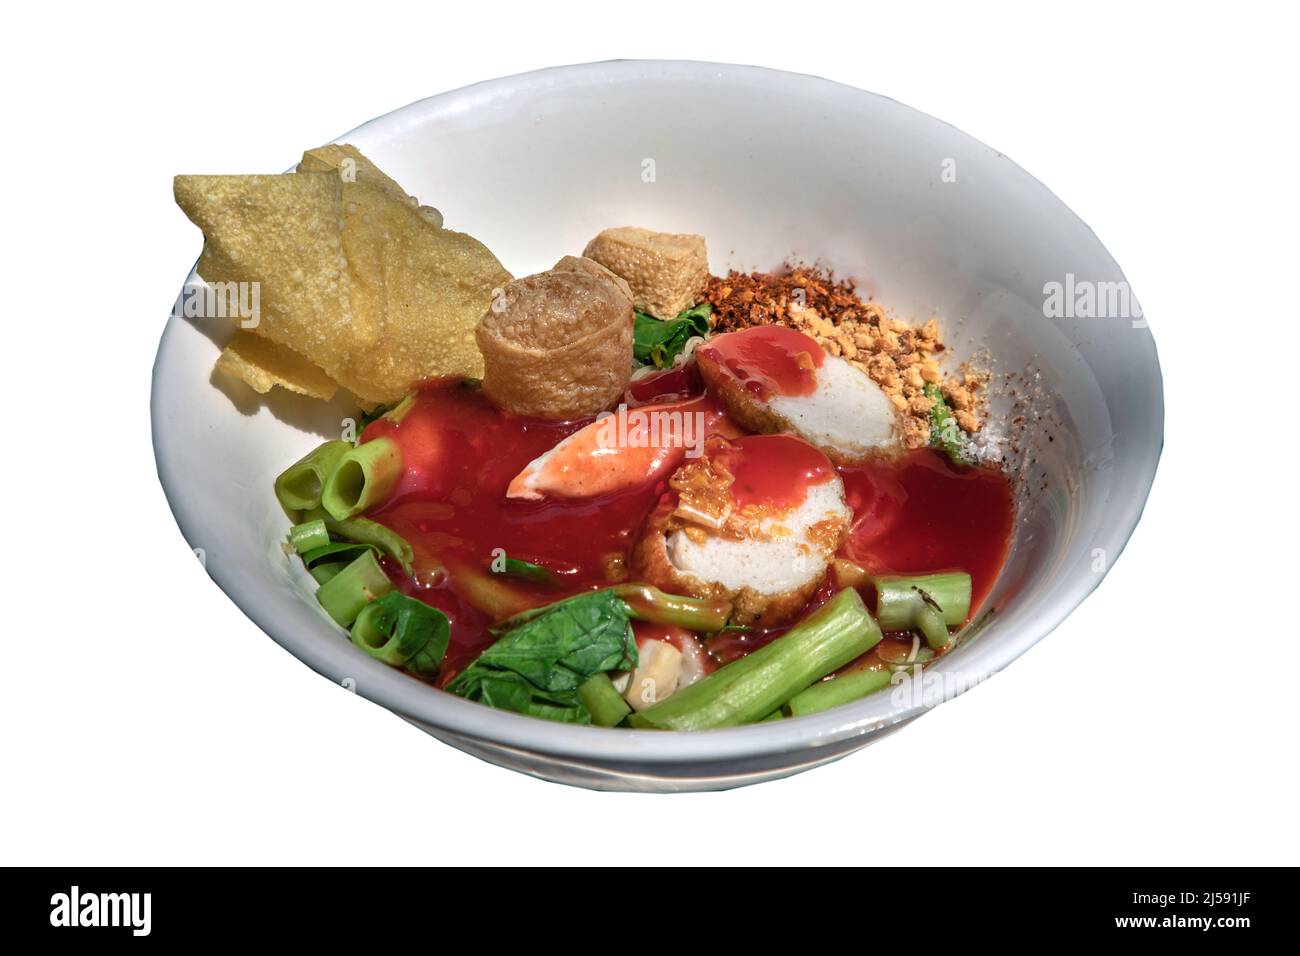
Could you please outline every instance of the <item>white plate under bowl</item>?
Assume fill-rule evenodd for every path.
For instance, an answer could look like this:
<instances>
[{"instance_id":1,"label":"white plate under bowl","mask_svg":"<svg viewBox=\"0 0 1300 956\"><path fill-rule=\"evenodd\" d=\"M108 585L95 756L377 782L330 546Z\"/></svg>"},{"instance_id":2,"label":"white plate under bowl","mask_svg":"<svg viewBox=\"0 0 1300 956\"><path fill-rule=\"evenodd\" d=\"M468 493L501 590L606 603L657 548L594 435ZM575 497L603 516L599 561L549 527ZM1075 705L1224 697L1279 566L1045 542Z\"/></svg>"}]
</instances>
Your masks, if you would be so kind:
<instances>
[{"instance_id":1,"label":"white plate under bowl","mask_svg":"<svg viewBox=\"0 0 1300 956\"><path fill-rule=\"evenodd\" d=\"M211 378L224 330L173 316L164 330L154 369L152 417L159 476L184 537L202 553L210 576L266 633L309 666L455 746L497 764L548 779L602 789L673 791L724 788L778 777L834 760L901 726L949 694L997 672L1052 630L1102 580L1140 517L1158 461L1164 428L1161 376L1152 335L1140 318L1046 318L1044 287L1049 283L1124 283L1122 272L1089 228L1037 181L1004 156L950 126L888 99L813 77L742 66L633 60L564 67L494 80L430 98L375 119L345 136L411 192L443 212L447 225L481 238L516 276L546 268L607 226L630 224L707 236L712 270L773 268L792 255L828 263L906 319L941 315L957 361L985 352L1001 382L992 426L1015 431L1007 451L1018 480L1019 509L1009 559L983 611L956 650L936 665L921 697L889 692L819 715L732 729L679 734L566 726L492 710L430 688L358 651L316 606L310 579L279 550L286 524L272 497L272 477L325 436L335 437L352 408L274 395L268 402Z\"/></svg>"}]
</instances>

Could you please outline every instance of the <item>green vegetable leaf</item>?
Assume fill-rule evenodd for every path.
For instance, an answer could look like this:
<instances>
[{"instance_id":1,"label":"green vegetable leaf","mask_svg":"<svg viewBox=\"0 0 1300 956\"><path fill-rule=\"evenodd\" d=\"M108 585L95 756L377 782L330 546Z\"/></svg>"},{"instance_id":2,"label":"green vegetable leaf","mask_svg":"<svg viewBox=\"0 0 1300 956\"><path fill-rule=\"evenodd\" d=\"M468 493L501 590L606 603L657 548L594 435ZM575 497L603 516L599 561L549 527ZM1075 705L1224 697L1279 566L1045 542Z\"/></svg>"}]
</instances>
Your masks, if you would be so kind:
<instances>
[{"instance_id":1,"label":"green vegetable leaf","mask_svg":"<svg viewBox=\"0 0 1300 956\"><path fill-rule=\"evenodd\" d=\"M447 651L450 635L450 623L444 613L418 600L396 592L390 592L367 605L354 623L351 634L353 642L372 656L391 665L401 667L420 676L431 677L435 675Z\"/></svg>"},{"instance_id":2,"label":"green vegetable leaf","mask_svg":"<svg viewBox=\"0 0 1300 956\"><path fill-rule=\"evenodd\" d=\"M675 319L663 321L642 312L635 313L634 330L634 359L641 365L652 364L659 368L668 368L690 338L708 334L712 306L708 303L702 303L680 313Z\"/></svg>"},{"instance_id":3,"label":"green vegetable leaf","mask_svg":"<svg viewBox=\"0 0 1300 956\"><path fill-rule=\"evenodd\" d=\"M427 678L436 674L451 640L451 623L442 611L394 591L366 605L352 625L352 642L371 657Z\"/></svg>"},{"instance_id":4,"label":"green vegetable leaf","mask_svg":"<svg viewBox=\"0 0 1300 956\"><path fill-rule=\"evenodd\" d=\"M626 604L611 590L602 590L569 598L551 605L511 629L450 683L448 691L491 706L554 720L588 724L592 718L576 693L579 686L593 674L634 668L638 658Z\"/></svg>"},{"instance_id":5,"label":"green vegetable leaf","mask_svg":"<svg viewBox=\"0 0 1300 956\"><path fill-rule=\"evenodd\" d=\"M501 671L483 675L478 683L478 700L488 706L540 718L569 723L590 723L590 715L583 706L573 706L566 695L550 695L537 689L521 676L513 672Z\"/></svg>"},{"instance_id":6,"label":"green vegetable leaf","mask_svg":"<svg viewBox=\"0 0 1300 956\"><path fill-rule=\"evenodd\" d=\"M938 384L928 382L924 387L924 395L933 401L930 413L930 446L940 448L955 465L973 465L973 459L970 453L970 442L961 430L944 398Z\"/></svg>"}]
</instances>

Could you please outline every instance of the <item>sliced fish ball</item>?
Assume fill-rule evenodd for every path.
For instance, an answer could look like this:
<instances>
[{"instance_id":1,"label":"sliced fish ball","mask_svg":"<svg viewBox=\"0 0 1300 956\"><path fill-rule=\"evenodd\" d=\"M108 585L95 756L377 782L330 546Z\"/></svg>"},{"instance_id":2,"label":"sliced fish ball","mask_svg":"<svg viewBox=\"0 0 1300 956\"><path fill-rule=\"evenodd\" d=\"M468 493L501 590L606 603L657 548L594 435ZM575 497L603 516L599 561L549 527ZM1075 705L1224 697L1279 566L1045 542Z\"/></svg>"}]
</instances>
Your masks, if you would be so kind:
<instances>
[{"instance_id":1,"label":"sliced fish ball","mask_svg":"<svg viewBox=\"0 0 1300 956\"><path fill-rule=\"evenodd\" d=\"M770 411L788 424L789 429L840 460L861 460L873 452L897 446L897 413L888 396L868 375L841 358L828 355L817 373L816 390L810 395L773 395L769 402Z\"/></svg>"},{"instance_id":2,"label":"sliced fish ball","mask_svg":"<svg viewBox=\"0 0 1300 956\"><path fill-rule=\"evenodd\" d=\"M803 503L787 515L763 520L756 529L757 536L738 540L708 534L698 542L683 528L666 536L667 558L678 572L690 575L707 585L716 584L731 592L747 588L764 597L777 596L815 586L825 574L831 556L815 537L814 526L827 522L850 522L852 513L845 501L842 482L837 477L810 488ZM787 532L768 539L761 538L779 526Z\"/></svg>"},{"instance_id":3,"label":"sliced fish ball","mask_svg":"<svg viewBox=\"0 0 1300 956\"><path fill-rule=\"evenodd\" d=\"M749 436L732 442L714 438L704 458L681 465L669 483L677 495L666 497L650 516L631 558L634 573L667 591L707 598L725 597L735 602L734 623L776 625L796 614L825 577L830 562L847 533L852 517L841 479L827 457L805 440L786 434Z\"/></svg>"},{"instance_id":4,"label":"sliced fish ball","mask_svg":"<svg viewBox=\"0 0 1300 956\"><path fill-rule=\"evenodd\" d=\"M841 358L827 355L813 338L783 326L760 326L714 337L694 351L698 368L711 394L719 398L733 418L748 429L763 433L790 431L811 442L840 463L852 463L900 446L897 413L889 397L866 373Z\"/></svg>"}]
</instances>

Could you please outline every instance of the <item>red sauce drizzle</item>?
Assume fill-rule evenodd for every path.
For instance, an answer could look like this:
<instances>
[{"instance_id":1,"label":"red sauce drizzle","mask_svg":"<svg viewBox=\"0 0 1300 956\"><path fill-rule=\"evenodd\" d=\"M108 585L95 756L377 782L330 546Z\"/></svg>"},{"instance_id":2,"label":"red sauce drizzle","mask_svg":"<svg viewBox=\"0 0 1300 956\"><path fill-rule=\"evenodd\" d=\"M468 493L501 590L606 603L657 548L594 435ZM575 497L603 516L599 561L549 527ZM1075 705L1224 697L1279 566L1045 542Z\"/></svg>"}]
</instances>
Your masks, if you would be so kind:
<instances>
[{"instance_id":1,"label":"red sauce drizzle","mask_svg":"<svg viewBox=\"0 0 1300 956\"><path fill-rule=\"evenodd\" d=\"M1014 511L1011 483L1001 471L987 468L957 469L935 451L920 449L891 460L873 461L857 467L838 467L854 517L853 531L839 553L873 573L909 574L962 569L972 576L971 618L975 616L988 595L1004 563L1010 541ZM709 652L722 663L744 656L783 634L787 627L748 633L723 633L710 639ZM829 574L827 583L811 598L805 612L823 603L834 591ZM886 641L904 650L912 641L890 635Z\"/></svg>"},{"instance_id":2,"label":"red sauce drizzle","mask_svg":"<svg viewBox=\"0 0 1300 956\"><path fill-rule=\"evenodd\" d=\"M719 372L730 377L758 399L766 400L775 395L797 396L810 394L816 389L816 369L823 365L825 354L816 341L804 334L784 326L767 325L715 336L695 351L697 361L717 368Z\"/></svg>"},{"instance_id":3,"label":"red sauce drizzle","mask_svg":"<svg viewBox=\"0 0 1300 956\"><path fill-rule=\"evenodd\" d=\"M666 488L666 476L637 488L583 500L550 499L531 501L505 499L506 486L527 464L591 420L558 423L514 416L498 410L474 387L451 381L431 381L420 388L417 398L399 424L381 418L363 431L363 442L383 435L392 438L402 450L405 473L390 499L370 516L410 541L416 555L414 576L405 575L394 565L387 569L400 590L446 612L451 620L451 641L440 682L450 679L495 639L488 632L492 619L474 606L483 604L481 586L499 585L526 607L543 605L566 595L607 585L606 563L611 554L626 559L644 518ZM485 573L495 549L503 549L507 557L543 565L557 580L551 587ZM691 381L664 375L657 391L650 382L643 385L640 397L643 402L674 399Z\"/></svg>"},{"instance_id":4,"label":"red sauce drizzle","mask_svg":"<svg viewBox=\"0 0 1300 956\"><path fill-rule=\"evenodd\" d=\"M873 573L909 574L962 569L972 576L972 615L990 592L1007 554L1014 511L1012 489L1006 475L993 468L955 468L936 452L923 449L910 452L895 460L841 468L848 502L855 512L854 527L841 554Z\"/></svg>"},{"instance_id":5,"label":"red sauce drizzle","mask_svg":"<svg viewBox=\"0 0 1300 956\"><path fill-rule=\"evenodd\" d=\"M783 510L797 507L803 503L809 487L828 481L834 473L834 466L819 449L800 438L786 434L748 436L728 443L721 449L711 453L713 458L725 466L735 479L731 489L731 496L737 507L766 506Z\"/></svg>"},{"instance_id":6,"label":"red sauce drizzle","mask_svg":"<svg viewBox=\"0 0 1300 956\"><path fill-rule=\"evenodd\" d=\"M505 488L525 465L588 422L557 423L510 416L493 407L476 388L444 381L425 384L400 424L381 419L365 429L363 441L387 434L401 446L406 472L389 501L369 516L405 537L416 551L415 574L409 577L392 564L387 569L400 590L446 612L452 623L451 642L440 683L445 683L495 639L487 630L493 621L481 610L483 585L509 584L512 598L530 607L607 584L606 563L611 554L626 558L644 520L666 489L665 480L590 500L506 500ZM854 528L842 554L874 572L915 573L959 568L972 574L973 610L985 599L1005 559L1014 509L1009 481L998 471L952 468L939 454L921 449L892 460L839 469L855 516ZM808 485L828 479L832 466L818 450L792 435L747 436L731 443L741 450L731 464L738 503L798 504ZM484 574L494 549L550 569L558 583L548 586ZM745 654L782 633L719 634L708 641L710 653L720 662ZM637 400L678 399L688 383L672 373L661 377L661 397L647 379ZM833 589L829 584L810 601L810 608L824 600ZM804 484L786 478L792 470L804 475Z\"/></svg>"},{"instance_id":7,"label":"red sauce drizzle","mask_svg":"<svg viewBox=\"0 0 1300 956\"><path fill-rule=\"evenodd\" d=\"M685 400L698 395L704 390L695 365L690 365L685 367L669 369L643 376L631 382L626 391L627 404L631 407L645 404Z\"/></svg>"},{"instance_id":8,"label":"red sauce drizzle","mask_svg":"<svg viewBox=\"0 0 1300 956\"><path fill-rule=\"evenodd\" d=\"M470 602L476 592L470 579L503 585L535 606L606 582L604 563L606 554L627 554L634 533L656 498L652 487L584 501L525 501L505 499L506 485L525 465L588 422L555 423L507 415L494 408L478 389L439 381L426 385L399 425L381 419L365 429L363 441L387 434L401 447L406 471L393 495L381 509L369 515L410 541L416 554L414 577L396 572L395 581L403 591L447 612L452 622L451 642L443 672L449 678L494 640L486 630L493 621ZM498 547L510 557L546 566L560 582L556 588L483 573Z\"/></svg>"}]
</instances>

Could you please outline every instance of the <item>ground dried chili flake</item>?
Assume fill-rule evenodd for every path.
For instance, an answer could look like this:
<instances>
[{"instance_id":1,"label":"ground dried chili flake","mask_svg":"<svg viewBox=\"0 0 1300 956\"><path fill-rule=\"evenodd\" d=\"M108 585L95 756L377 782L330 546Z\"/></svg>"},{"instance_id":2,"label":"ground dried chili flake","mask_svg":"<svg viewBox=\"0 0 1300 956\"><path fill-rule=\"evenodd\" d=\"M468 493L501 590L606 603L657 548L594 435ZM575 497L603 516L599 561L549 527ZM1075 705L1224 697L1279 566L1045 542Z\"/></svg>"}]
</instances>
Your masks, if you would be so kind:
<instances>
[{"instance_id":1,"label":"ground dried chili flake","mask_svg":"<svg viewBox=\"0 0 1300 956\"><path fill-rule=\"evenodd\" d=\"M816 268L800 267L784 273L730 273L725 277L710 276L704 295L713 307L715 331L733 331L756 325L786 323L791 309L811 308L836 326L845 321L862 322L878 321L885 314L877 304L865 302L857 295L854 283L849 279L837 280Z\"/></svg>"}]
</instances>

